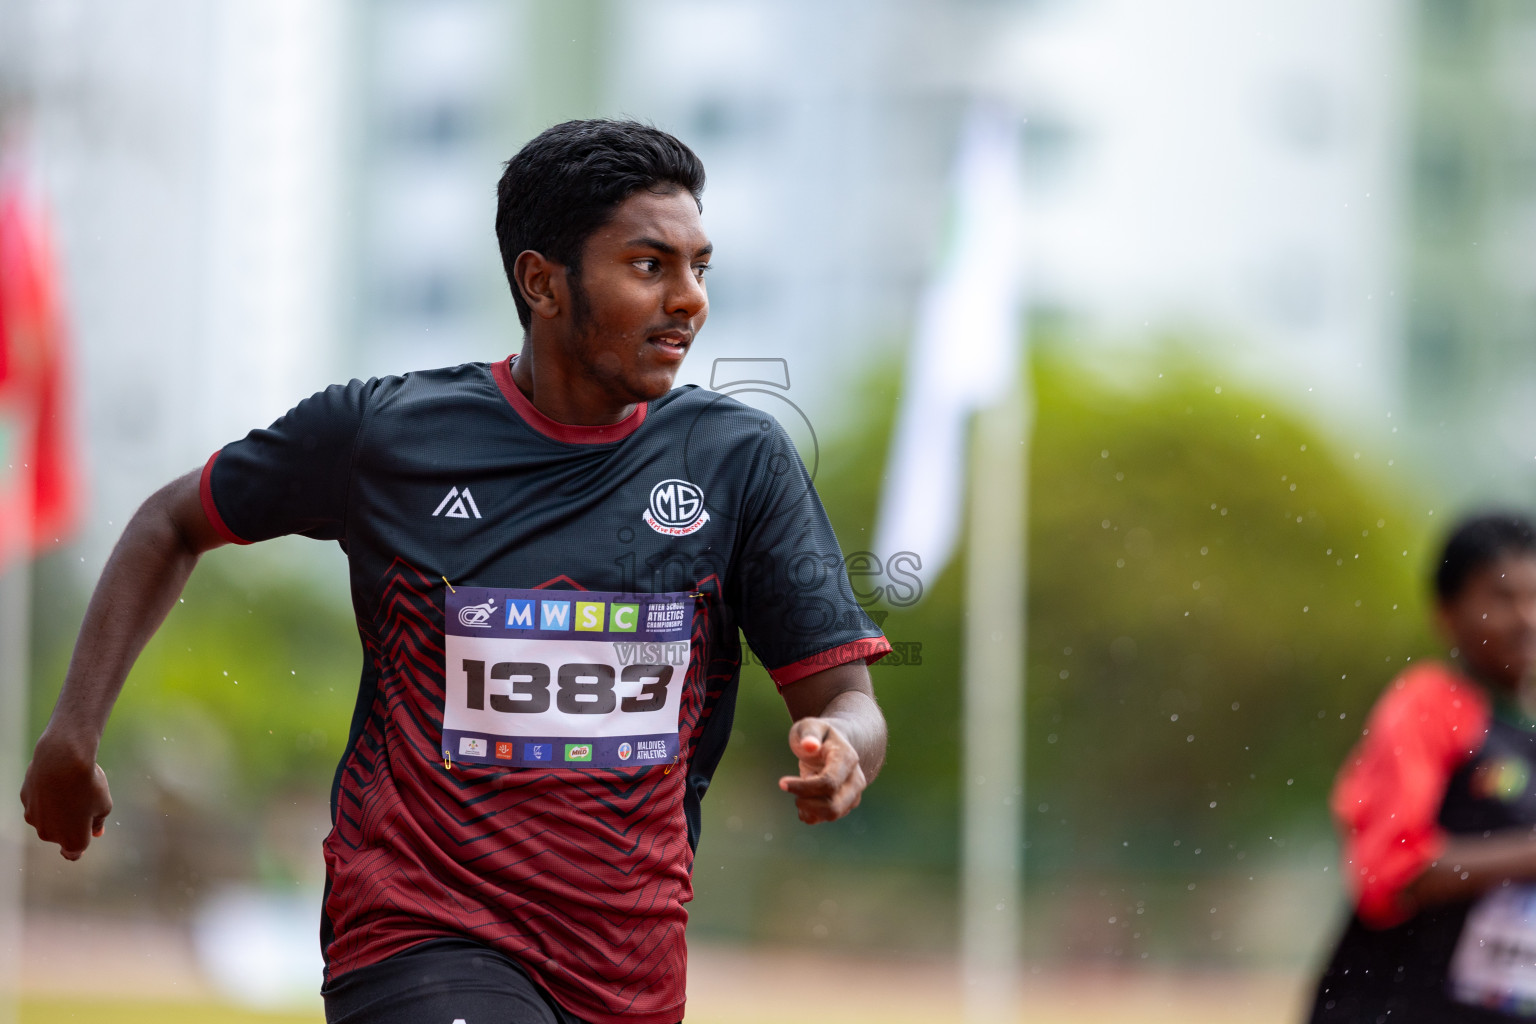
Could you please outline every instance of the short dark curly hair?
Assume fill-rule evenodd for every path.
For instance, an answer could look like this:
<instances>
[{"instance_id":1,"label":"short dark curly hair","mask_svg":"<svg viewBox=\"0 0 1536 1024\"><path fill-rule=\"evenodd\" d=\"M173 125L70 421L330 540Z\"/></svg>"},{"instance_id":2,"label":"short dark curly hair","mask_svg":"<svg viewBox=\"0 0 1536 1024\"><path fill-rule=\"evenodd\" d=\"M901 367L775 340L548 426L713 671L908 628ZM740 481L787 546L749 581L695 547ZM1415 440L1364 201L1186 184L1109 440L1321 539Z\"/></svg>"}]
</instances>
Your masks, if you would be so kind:
<instances>
[{"instance_id":1,"label":"short dark curly hair","mask_svg":"<svg viewBox=\"0 0 1536 1024\"><path fill-rule=\"evenodd\" d=\"M1446 542L1440 559L1435 568L1433 583L1436 597L1443 603L1454 601L1458 597L1473 574L1508 554L1536 555L1536 528L1526 516L1515 512L1495 511L1481 513L1463 519L1455 526Z\"/></svg>"},{"instance_id":2,"label":"short dark curly hair","mask_svg":"<svg viewBox=\"0 0 1536 1024\"><path fill-rule=\"evenodd\" d=\"M616 207L640 188L656 191L687 190L701 209L705 175L702 163L691 149L669 133L634 121L596 119L567 121L549 128L530 141L507 163L499 184L495 228L505 271L523 328L528 329L532 314L514 279L514 263L521 252L531 249L579 274L581 251L588 237L606 223Z\"/></svg>"}]
</instances>

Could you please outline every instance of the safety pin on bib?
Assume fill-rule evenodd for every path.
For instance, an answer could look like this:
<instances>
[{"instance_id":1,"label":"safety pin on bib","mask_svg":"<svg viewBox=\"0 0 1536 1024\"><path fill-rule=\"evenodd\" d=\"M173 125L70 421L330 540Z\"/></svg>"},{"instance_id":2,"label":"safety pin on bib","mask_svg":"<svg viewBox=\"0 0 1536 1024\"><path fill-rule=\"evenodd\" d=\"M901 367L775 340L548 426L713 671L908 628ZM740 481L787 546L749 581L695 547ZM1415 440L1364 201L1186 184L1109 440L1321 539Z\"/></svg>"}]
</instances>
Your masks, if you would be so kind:
<instances>
[{"instance_id":1,"label":"safety pin on bib","mask_svg":"<svg viewBox=\"0 0 1536 1024\"><path fill-rule=\"evenodd\" d=\"M444 749L443 753L445 770L452 771L452 764L450 750Z\"/></svg>"}]
</instances>

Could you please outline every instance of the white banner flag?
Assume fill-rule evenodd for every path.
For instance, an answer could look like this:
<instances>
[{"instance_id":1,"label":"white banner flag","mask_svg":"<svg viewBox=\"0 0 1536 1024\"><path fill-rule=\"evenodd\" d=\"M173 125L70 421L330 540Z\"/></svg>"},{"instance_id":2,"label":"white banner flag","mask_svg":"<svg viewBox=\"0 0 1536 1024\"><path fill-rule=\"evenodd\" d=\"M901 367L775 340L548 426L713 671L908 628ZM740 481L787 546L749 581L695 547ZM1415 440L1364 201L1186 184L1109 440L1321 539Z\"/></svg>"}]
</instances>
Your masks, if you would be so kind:
<instances>
[{"instance_id":1,"label":"white banner flag","mask_svg":"<svg viewBox=\"0 0 1536 1024\"><path fill-rule=\"evenodd\" d=\"M979 105L969 113L960 138L953 176L949 235L938 271L921 299L885 474L874 549L886 557L905 550L920 556L926 577L935 578L952 556L958 540L965 485L965 441L970 414L1007 394L1016 380L1021 339L1021 228L1019 121L998 106Z\"/></svg>"}]
</instances>

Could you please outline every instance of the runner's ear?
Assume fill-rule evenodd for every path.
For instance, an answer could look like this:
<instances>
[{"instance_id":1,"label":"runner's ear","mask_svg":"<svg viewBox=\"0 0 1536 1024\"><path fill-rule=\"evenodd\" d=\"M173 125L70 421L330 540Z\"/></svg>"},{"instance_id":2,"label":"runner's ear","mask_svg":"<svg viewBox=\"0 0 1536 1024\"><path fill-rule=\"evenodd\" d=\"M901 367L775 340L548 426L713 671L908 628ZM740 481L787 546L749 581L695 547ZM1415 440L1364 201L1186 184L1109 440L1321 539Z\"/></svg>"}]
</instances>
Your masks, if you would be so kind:
<instances>
[{"instance_id":1,"label":"runner's ear","mask_svg":"<svg viewBox=\"0 0 1536 1024\"><path fill-rule=\"evenodd\" d=\"M525 301L533 314L544 319L554 319L564 310L567 293L565 267L533 250L524 250L516 259L513 270L513 278Z\"/></svg>"}]
</instances>

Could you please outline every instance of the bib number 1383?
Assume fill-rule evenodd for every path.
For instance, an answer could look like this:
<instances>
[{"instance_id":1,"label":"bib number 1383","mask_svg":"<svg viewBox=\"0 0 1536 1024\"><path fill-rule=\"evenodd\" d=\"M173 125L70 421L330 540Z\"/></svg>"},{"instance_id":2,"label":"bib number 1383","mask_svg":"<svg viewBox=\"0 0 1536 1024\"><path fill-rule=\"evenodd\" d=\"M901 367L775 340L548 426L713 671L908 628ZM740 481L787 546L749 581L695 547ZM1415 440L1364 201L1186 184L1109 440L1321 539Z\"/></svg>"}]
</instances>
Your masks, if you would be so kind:
<instances>
[{"instance_id":1,"label":"bib number 1383","mask_svg":"<svg viewBox=\"0 0 1536 1024\"><path fill-rule=\"evenodd\" d=\"M691 656L692 597L685 593L627 595L601 592L533 591L461 587L447 595L443 754L457 761L527 767L632 767L676 760L681 692Z\"/></svg>"}]
</instances>

